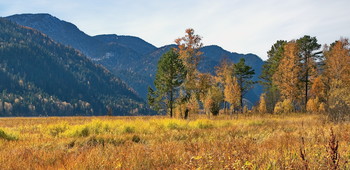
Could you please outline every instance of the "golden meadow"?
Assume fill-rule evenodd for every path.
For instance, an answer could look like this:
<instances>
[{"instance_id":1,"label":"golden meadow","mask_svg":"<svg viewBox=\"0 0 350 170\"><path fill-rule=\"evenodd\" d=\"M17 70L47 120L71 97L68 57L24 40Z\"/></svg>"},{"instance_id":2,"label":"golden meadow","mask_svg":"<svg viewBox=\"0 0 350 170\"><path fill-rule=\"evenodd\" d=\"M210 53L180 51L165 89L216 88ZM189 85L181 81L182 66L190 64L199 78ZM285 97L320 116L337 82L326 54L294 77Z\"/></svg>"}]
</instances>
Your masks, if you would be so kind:
<instances>
[{"instance_id":1,"label":"golden meadow","mask_svg":"<svg viewBox=\"0 0 350 170\"><path fill-rule=\"evenodd\" d=\"M38 118L0 118L0 169L335 169L350 169L350 123L331 124L323 115L311 115L291 114L289 115L241 115L237 118L231 119L225 115L209 119L202 115L193 115L190 120L171 119L159 116L155 117L60 117Z\"/></svg>"}]
</instances>

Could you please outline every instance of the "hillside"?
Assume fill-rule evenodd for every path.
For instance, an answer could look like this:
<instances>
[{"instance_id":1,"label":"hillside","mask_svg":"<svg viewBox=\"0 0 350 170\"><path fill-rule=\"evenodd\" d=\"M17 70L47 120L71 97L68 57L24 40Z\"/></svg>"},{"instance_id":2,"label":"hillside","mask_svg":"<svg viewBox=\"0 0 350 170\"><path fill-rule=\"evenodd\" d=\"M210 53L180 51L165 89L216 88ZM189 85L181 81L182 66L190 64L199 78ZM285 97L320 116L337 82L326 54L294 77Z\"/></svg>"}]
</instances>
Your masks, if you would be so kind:
<instances>
[{"instance_id":1,"label":"hillside","mask_svg":"<svg viewBox=\"0 0 350 170\"><path fill-rule=\"evenodd\" d=\"M99 35L92 37L80 31L77 27L70 23L58 19L48 14L23 14L6 17L9 19L21 25L27 26L41 31L56 40L79 50L90 58L95 62L104 66L118 77L119 77L134 89L138 95L145 99L147 94L147 86L153 86L154 77L157 63L162 54L163 54L174 45L168 45L163 47L157 48L151 44L137 37L130 36L108 35ZM254 68L256 74L253 79L257 81L260 74L263 61L257 56L253 54L240 54L227 51L218 46L207 46L202 49L204 57L200 64L199 69L200 71L213 73L214 67L218 65L223 58L227 57L234 62L238 62L240 58L244 57L248 65ZM262 91L261 85L257 85L252 91L248 93L246 97L251 103L256 104ZM62 27L62 25L71 25L70 30L62 31L68 28L68 27ZM46 25L51 25L48 29Z\"/></svg>"},{"instance_id":2,"label":"hillside","mask_svg":"<svg viewBox=\"0 0 350 170\"><path fill-rule=\"evenodd\" d=\"M98 66L78 51L55 42L47 36L40 32L27 27L20 26L0 17L0 77L1 81L0 86L1 91L0 98L0 115L5 116L11 116L68 115L104 115L107 111L106 107L110 107L116 113L120 114L143 113L147 112L141 99L123 82L101 66Z\"/></svg>"}]
</instances>

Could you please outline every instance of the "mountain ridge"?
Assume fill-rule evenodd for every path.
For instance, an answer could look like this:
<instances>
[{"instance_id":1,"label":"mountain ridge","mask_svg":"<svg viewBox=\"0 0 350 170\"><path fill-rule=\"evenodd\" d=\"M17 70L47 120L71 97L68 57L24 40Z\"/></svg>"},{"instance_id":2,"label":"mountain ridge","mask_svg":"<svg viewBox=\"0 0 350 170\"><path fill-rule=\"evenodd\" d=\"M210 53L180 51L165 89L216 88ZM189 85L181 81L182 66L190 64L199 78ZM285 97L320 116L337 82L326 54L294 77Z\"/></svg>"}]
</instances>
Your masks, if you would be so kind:
<instances>
[{"instance_id":1,"label":"mountain ridge","mask_svg":"<svg viewBox=\"0 0 350 170\"><path fill-rule=\"evenodd\" d=\"M97 63L102 65L119 77L129 85L141 96L145 99L147 95L147 86L153 86L153 82L157 63L161 55L165 53L168 48L175 46L172 44L157 48L151 44L138 37L130 36L123 36L112 34L106 34L91 36L84 33L86 37L90 37L96 41L95 46L81 48L80 40L72 44L68 44L84 53ZM260 75L261 69L263 62L259 57L253 54L241 54L234 52L230 52L217 45L208 45L210 46L205 46L201 49L204 57L199 66L199 71L213 73L214 67L218 65L221 59L228 56L233 62L238 62L239 58L245 58L248 65L252 66L256 73L254 77L255 81L259 80L258 76ZM23 22L19 18L23 17L28 19L28 15L14 15L7 18L21 25L28 26L36 26L34 27L51 37L55 37L55 33L48 32L39 25L45 25L46 23L33 20L29 23ZM252 91L249 98L253 104L257 102L259 97L262 92L262 87L258 84ZM92 53L95 55L88 56ZM64 38L68 36L60 36ZM37 22L36 25L32 23ZM103 45L96 45L96 44L102 44ZM67 43L69 40L65 40Z\"/></svg>"},{"instance_id":2,"label":"mountain ridge","mask_svg":"<svg viewBox=\"0 0 350 170\"><path fill-rule=\"evenodd\" d=\"M41 116L53 115L57 116L72 115L102 115L106 113L109 108L120 114L146 113L148 110L144 106L143 100L136 95L126 84L107 70L93 62L77 50L58 43L54 41L46 35L34 29L18 25L0 17L0 83L0 115L5 116Z\"/></svg>"}]
</instances>

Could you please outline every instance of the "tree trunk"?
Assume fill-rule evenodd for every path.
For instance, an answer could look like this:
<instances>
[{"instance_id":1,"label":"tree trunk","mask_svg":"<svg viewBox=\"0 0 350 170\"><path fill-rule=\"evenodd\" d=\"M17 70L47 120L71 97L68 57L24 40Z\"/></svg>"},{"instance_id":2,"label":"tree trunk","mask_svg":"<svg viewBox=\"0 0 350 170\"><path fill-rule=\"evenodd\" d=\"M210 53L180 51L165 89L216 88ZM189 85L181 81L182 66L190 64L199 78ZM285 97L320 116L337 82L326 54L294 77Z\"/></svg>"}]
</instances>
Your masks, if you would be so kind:
<instances>
[{"instance_id":1,"label":"tree trunk","mask_svg":"<svg viewBox=\"0 0 350 170\"><path fill-rule=\"evenodd\" d=\"M224 115L227 115L227 103L228 102L224 101Z\"/></svg>"},{"instance_id":2,"label":"tree trunk","mask_svg":"<svg viewBox=\"0 0 350 170\"><path fill-rule=\"evenodd\" d=\"M184 119L188 119L189 111L189 109L187 107L185 111Z\"/></svg>"},{"instance_id":3,"label":"tree trunk","mask_svg":"<svg viewBox=\"0 0 350 170\"><path fill-rule=\"evenodd\" d=\"M243 112L243 96L241 92L240 101L240 108L239 109L242 114Z\"/></svg>"},{"instance_id":4,"label":"tree trunk","mask_svg":"<svg viewBox=\"0 0 350 170\"><path fill-rule=\"evenodd\" d=\"M170 102L169 100L170 104L170 116L172 119L173 115L173 91L171 91L170 94Z\"/></svg>"},{"instance_id":5,"label":"tree trunk","mask_svg":"<svg viewBox=\"0 0 350 170\"><path fill-rule=\"evenodd\" d=\"M305 113L307 109L308 95L308 84L309 70L308 61L308 57L306 57L306 62L305 60L306 64L305 62L306 66L306 70L305 81L305 98L304 109Z\"/></svg>"}]
</instances>

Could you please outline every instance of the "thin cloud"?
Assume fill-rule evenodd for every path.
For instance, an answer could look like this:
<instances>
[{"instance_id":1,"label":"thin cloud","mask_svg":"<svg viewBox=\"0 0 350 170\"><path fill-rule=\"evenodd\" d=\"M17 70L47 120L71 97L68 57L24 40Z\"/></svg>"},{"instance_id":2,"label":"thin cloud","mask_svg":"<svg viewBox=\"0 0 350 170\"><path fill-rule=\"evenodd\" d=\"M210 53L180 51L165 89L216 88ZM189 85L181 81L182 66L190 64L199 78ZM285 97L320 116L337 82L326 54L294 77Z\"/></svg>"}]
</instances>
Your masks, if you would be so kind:
<instances>
[{"instance_id":1,"label":"thin cloud","mask_svg":"<svg viewBox=\"0 0 350 170\"><path fill-rule=\"evenodd\" d=\"M190 27L195 29L197 34L202 35L205 45L217 44L227 50L240 53L255 53L263 59L267 59L266 53L274 42L280 39L290 40L298 38L306 34L317 37L321 44L331 43L342 36L350 37L350 10L346 9L350 6L350 1L346 0L329 1L325 0L290 0L286 1L272 0L261 1L257 0L240 1L236 0L219 0L215 1L205 0L198 0L188 1L136 0L132 2L125 0L116 1L112 0L99 1L95 0L64 0L60 1L38 0L12 0L0 2L0 16L6 16L21 13L49 13L61 19L74 23L83 31L90 35L111 33L138 36L159 47L168 44L173 43L174 39L183 35L185 29Z\"/></svg>"}]
</instances>

